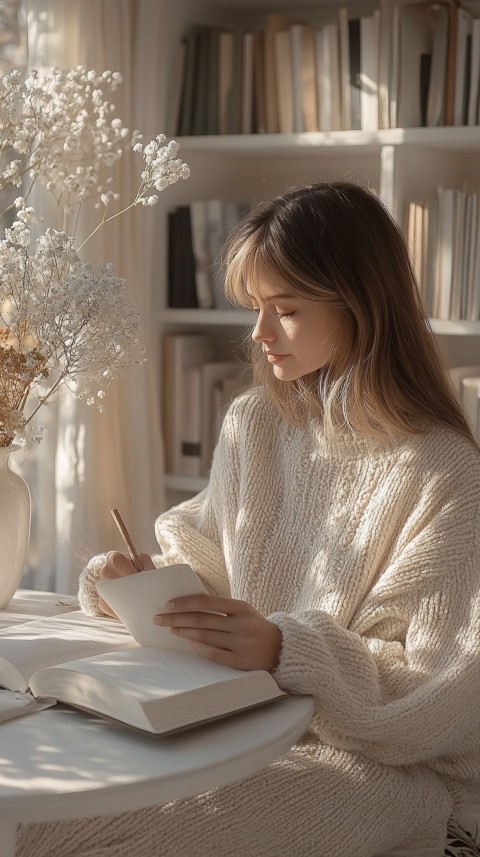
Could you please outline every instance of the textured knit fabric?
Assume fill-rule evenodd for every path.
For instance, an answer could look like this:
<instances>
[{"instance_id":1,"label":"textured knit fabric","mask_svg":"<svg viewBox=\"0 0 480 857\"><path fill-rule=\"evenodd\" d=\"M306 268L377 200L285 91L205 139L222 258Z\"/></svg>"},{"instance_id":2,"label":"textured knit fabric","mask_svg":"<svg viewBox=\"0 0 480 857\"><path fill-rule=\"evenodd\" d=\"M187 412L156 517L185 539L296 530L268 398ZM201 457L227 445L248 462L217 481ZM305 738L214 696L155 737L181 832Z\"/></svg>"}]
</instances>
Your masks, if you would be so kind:
<instances>
[{"instance_id":1,"label":"textured knit fabric","mask_svg":"<svg viewBox=\"0 0 480 857\"><path fill-rule=\"evenodd\" d=\"M291 752L248 780L186 800L112 819L25 827L20 837L17 857L217 857L371 857L396 846L438 847L438 857L443 854L447 820L462 805L469 787L480 782L480 456L463 438L443 427L377 447L350 436L327 442L318 423L301 430L288 425L257 389L237 399L226 415L207 490L158 518L155 530L162 552L156 563L188 562L216 593L248 601L282 629L282 650L274 678L288 692L313 694L317 708L309 731ZM95 582L102 559L97 557L82 574L79 596L84 610L97 612Z\"/></svg>"}]
</instances>

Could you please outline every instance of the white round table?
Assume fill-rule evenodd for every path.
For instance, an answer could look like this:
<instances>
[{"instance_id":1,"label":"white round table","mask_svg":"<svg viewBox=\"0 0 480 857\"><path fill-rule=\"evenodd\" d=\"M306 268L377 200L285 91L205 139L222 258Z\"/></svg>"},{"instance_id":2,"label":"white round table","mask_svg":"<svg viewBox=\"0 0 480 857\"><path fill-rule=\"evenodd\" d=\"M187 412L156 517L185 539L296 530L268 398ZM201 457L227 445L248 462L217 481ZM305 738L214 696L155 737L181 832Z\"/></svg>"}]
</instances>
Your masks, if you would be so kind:
<instances>
[{"instance_id":1,"label":"white round table","mask_svg":"<svg viewBox=\"0 0 480 857\"><path fill-rule=\"evenodd\" d=\"M222 786L245 777L264 767L290 749L306 730L313 714L314 706L311 697L291 696L197 728L163 738L138 732L95 716L59 705L0 724L0 857L14 857L17 824L21 822L48 821L106 815L145 807L195 795L215 786ZM0 627L12 626L17 622L67 612L78 607L74 598L53 593L19 590L5 610L0 611Z\"/></svg>"},{"instance_id":2,"label":"white round table","mask_svg":"<svg viewBox=\"0 0 480 857\"><path fill-rule=\"evenodd\" d=\"M215 786L221 786L252 774L286 752L305 731L311 719L314 707L311 697L290 697L181 733L162 738L143 734L105 721L92 715L59 706L0 724L0 836L2 857L14 857L16 826L18 822L58 820L111 814L192 796Z\"/></svg>"}]
</instances>

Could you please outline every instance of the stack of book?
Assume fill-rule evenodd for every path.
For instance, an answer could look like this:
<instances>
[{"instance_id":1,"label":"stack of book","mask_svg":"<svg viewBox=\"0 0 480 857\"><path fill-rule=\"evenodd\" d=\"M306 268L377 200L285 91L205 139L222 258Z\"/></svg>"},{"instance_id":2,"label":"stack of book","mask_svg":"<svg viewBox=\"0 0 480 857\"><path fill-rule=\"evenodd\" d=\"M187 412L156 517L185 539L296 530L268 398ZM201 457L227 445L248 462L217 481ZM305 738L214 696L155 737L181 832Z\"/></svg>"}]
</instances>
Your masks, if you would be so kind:
<instances>
[{"instance_id":1,"label":"stack of book","mask_svg":"<svg viewBox=\"0 0 480 857\"><path fill-rule=\"evenodd\" d=\"M173 308L227 308L223 290L222 261L222 251L229 234L248 210L249 206L241 202L211 199L194 201L187 205L179 206L169 214L168 231L168 307Z\"/></svg>"},{"instance_id":2,"label":"stack of book","mask_svg":"<svg viewBox=\"0 0 480 857\"><path fill-rule=\"evenodd\" d=\"M215 360L213 345L209 337L203 334L185 333L174 333L163 336L163 398L162 409L166 466L167 473L182 476L197 477L208 476L214 448L216 444L225 412L232 399L248 386L251 379L250 368L239 361L225 361Z\"/></svg>"},{"instance_id":3,"label":"stack of book","mask_svg":"<svg viewBox=\"0 0 480 857\"><path fill-rule=\"evenodd\" d=\"M476 321L480 319L480 226L479 193L447 188L439 188L435 199L427 201L413 201L408 204L406 229L414 266L426 312L431 318Z\"/></svg>"},{"instance_id":4,"label":"stack of book","mask_svg":"<svg viewBox=\"0 0 480 857\"><path fill-rule=\"evenodd\" d=\"M169 133L185 135L297 132L450 125L479 124L480 20L453 0L413 3L408 0L381 0L380 7L360 16L355 7L327 11L323 22L315 22L282 13L268 13L262 29L192 26L179 48L176 79L170 110Z\"/></svg>"}]
</instances>

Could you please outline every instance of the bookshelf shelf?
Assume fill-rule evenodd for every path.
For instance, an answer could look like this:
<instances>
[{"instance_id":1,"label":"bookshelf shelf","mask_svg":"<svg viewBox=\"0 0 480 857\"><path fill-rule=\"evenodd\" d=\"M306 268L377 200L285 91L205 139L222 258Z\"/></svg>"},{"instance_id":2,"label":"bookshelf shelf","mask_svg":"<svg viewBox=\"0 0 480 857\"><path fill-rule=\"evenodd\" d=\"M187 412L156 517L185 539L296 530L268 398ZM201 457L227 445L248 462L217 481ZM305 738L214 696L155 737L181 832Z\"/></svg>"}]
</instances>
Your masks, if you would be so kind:
<instances>
[{"instance_id":1,"label":"bookshelf shelf","mask_svg":"<svg viewBox=\"0 0 480 857\"><path fill-rule=\"evenodd\" d=\"M449 335L472 336L480 337L480 321L452 320L429 319L433 332L439 335Z\"/></svg>"},{"instance_id":2,"label":"bookshelf shelf","mask_svg":"<svg viewBox=\"0 0 480 857\"><path fill-rule=\"evenodd\" d=\"M255 319L255 315L247 310L195 309L173 309L167 308L159 311L159 318L162 322L173 325L191 325L196 327L213 326L248 326L254 323Z\"/></svg>"},{"instance_id":3,"label":"bookshelf shelf","mask_svg":"<svg viewBox=\"0 0 480 857\"><path fill-rule=\"evenodd\" d=\"M373 152L379 152L383 143L378 133L372 133L361 131L341 131L337 132L309 132L298 134L245 134L220 136L216 135L192 137L176 137L183 151L201 151L216 152L248 158L252 153L260 155L265 154L271 157L293 154L298 155L303 149L323 149L327 155L329 150L336 155L339 149L350 149L354 147Z\"/></svg>"},{"instance_id":4,"label":"bookshelf shelf","mask_svg":"<svg viewBox=\"0 0 480 857\"><path fill-rule=\"evenodd\" d=\"M303 149L322 149L322 156L328 156L329 150L335 156L340 152L354 148L377 153L385 146L402 146L409 145L447 149L453 151L478 151L480 147L480 126L463 127L427 127L402 129L398 128L373 132L358 130L323 132L308 132L296 134L246 134L228 135L176 136L183 153L194 152L219 153L247 158L254 154L266 154L271 157L293 154L299 155Z\"/></svg>"}]
</instances>

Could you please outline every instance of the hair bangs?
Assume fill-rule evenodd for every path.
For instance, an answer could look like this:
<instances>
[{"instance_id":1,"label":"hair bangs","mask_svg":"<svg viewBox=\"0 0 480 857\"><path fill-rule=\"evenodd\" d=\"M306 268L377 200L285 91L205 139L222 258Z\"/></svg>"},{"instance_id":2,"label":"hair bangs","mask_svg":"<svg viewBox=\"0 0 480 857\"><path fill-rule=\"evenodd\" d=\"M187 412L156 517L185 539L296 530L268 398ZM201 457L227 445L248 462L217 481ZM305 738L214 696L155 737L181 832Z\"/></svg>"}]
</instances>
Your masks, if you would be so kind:
<instances>
[{"instance_id":1,"label":"hair bangs","mask_svg":"<svg viewBox=\"0 0 480 857\"><path fill-rule=\"evenodd\" d=\"M275 223L264 218L260 224L255 219L256 212L254 209L247 222L241 223L234 232L227 247L224 261L225 273L224 291L228 300L235 304L248 308L252 307L252 295L257 291L259 282L262 276L270 277L287 286L292 293L315 300L324 299L344 306L326 274L316 270L315 275L307 276L300 266L292 263L292 254L291 241Z\"/></svg>"}]
</instances>

